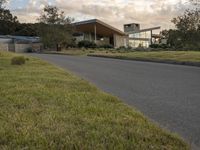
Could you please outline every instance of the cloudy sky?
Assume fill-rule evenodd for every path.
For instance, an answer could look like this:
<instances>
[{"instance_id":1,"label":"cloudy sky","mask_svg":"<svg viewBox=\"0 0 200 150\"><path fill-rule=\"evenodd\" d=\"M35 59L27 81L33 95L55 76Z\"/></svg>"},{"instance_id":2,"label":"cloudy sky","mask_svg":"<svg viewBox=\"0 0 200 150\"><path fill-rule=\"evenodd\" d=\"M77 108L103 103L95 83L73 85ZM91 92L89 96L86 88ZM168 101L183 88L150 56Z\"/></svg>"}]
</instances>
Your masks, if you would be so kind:
<instances>
[{"instance_id":1,"label":"cloudy sky","mask_svg":"<svg viewBox=\"0 0 200 150\"><path fill-rule=\"evenodd\" d=\"M50 5L55 5L62 10L64 10L66 15L72 17L77 21L96 18L106 22L122 30L123 24L136 22L141 24L143 28L148 27L156 26L160 25L164 29L173 28L173 25L170 20L177 15L182 14L184 10L187 6L187 0L9 0L7 7L11 10L13 14L17 15L19 20L22 22L36 22L36 18L38 18L41 12L45 5L49 4Z\"/></svg>"}]
</instances>

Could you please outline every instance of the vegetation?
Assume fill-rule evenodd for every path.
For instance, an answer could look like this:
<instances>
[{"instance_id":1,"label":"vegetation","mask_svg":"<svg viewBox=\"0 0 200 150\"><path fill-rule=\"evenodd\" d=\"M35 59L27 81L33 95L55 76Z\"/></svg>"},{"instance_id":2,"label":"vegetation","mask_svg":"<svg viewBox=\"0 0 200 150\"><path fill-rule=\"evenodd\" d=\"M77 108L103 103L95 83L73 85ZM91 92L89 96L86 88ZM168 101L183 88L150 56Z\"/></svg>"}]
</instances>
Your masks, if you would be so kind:
<instances>
[{"instance_id":1,"label":"vegetation","mask_svg":"<svg viewBox=\"0 0 200 150\"><path fill-rule=\"evenodd\" d=\"M149 46L151 47L149 48L159 48L164 49L169 48L171 47L166 44L153 44Z\"/></svg>"},{"instance_id":2,"label":"vegetation","mask_svg":"<svg viewBox=\"0 0 200 150\"><path fill-rule=\"evenodd\" d=\"M4 8L4 3L7 1L5 0L0 0L0 34L6 34L13 33L15 31L16 27L15 25L19 24L19 23L16 16L13 16L10 11L10 10Z\"/></svg>"},{"instance_id":3,"label":"vegetation","mask_svg":"<svg viewBox=\"0 0 200 150\"><path fill-rule=\"evenodd\" d=\"M168 60L180 62L199 62L200 64L200 52L198 51L152 51L146 52L144 51L140 52L120 51L102 51L98 52L93 53L95 54L91 54L89 55L98 56L107 56L115 58L128 59L133 59L150 60Z\"/></svg>"},{"instance_id":4,"label":"vegetation","mask_svg":"<svg viewBox=\"0 0 200 150\"><path fill-rule=\"evenodd\" d=\"M24 57L25 56L16 56L11 59L11 64L14 65L20 65L25 64L25 60L26 61Z\"/></svg>"},{"instance_id":5,"label":"vegetation","mask_svg":"<svg viewBox=\"0 0 200 150\"><path fill-rule=\"evenodd\" d=\"M169 149L174 150L179 149L184 150L189 149L182 139L161 129L151 122L140 113L124 104L116 98L100 91L89 83L47 63L34 58L29 58L29 60L25 65L19 66L10 65L10 61L14 54L0 52L0 103L1 107L0 112L0 149L139 149Z\"/></svg>"},{"instance_id":6,"label":"vegetation","mask_svg":"<svg viewBox=\"0 0 200 150\"><path fill-rule=\"evenodd\" d=\"M103 44L105 45L100 45L98 48L111 49L115 48L112 46L114 45L108 44Z\"/></svg>"},{"instance_id":7,"label":"vegetation","mask_svg":"<svg viewBox=\"0 0 200 150\"><path fill-rule=\"evenodd\" d=\"M57 50L62 50L60 49L64 46L66 46L69 44L73 41L72 34L73 34L73 30L71 25L72 19L68 17L66 18L64 15L64 11L60 12L58 8L53 6L46 6L43 11L43 15L42 13L39 19L38 19L40 22L41 23L39 27L39 34L42 40L44 45L48 47L56 47Z\"/></svg>"},{"instance_id":8,"label":"vegetation","mask_svg":"<svg viewBox=\"0 0 200 150\"><path fill-rule=\"evenodd\" d=\"M198 0L191 0L191 2L193 5L193 9L189 9L184 12L185 13L173 19L172 22L175 24L176 28L177 29L170 29L169 31L165 30L161 33L165 36L164 37L168 39L168 44L173 48L179 49L183 49L200 50L200 7L200 1Z\"/></svg>"},{"instance_id":9,"label":"vegetation","mask_svg":"<svg viewBox=\"0 0 200 150\"><path fill-rule=\"evenodd\" d=\"M60 51L47 51L49 50L45 51L42 51L42 53L49 54L58 54L65 55L80 56L85 56L89 54L94 53L97 51L92 49L87 49L83 48L81 49L73 48L71 49L67 49Z\"/></svg>"},{"instance_id":10,"label":"vegetation","mask_svg":"<svg viewBox=\"0 0 200 150\"><path fill-rule=\"evenodd\" d=\"M81 48L96 48L97 46L95 43L90 41L84 40L85 41L81 41L78 43L78 47Z\"/></svg>"}]
</instances>

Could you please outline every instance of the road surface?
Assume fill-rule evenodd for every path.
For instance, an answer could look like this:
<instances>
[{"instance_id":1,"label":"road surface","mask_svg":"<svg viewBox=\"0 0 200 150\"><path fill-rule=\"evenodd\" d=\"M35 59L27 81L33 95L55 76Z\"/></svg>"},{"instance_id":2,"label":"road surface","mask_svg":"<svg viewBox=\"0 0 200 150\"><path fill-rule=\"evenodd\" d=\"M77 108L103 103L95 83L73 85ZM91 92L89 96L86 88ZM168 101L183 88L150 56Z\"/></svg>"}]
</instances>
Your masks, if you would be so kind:
<instances>
[{"instance_id":1,"label":"road surface","mask_svg":"<svg viewBox=\"0 0 200 150\"><path fill-rule=\"evenodd\" d=\"M153 120L171 131L179 134L194 146L200 148L200 67L182 66L178 65L145 62L122 60L112 59L81 56L51 55L53 54L34 54L32 55L41 58L73 72L77 75L93 83L99 88L120 98L126 103L134 107Z\"/></svg>"}]
</instances>

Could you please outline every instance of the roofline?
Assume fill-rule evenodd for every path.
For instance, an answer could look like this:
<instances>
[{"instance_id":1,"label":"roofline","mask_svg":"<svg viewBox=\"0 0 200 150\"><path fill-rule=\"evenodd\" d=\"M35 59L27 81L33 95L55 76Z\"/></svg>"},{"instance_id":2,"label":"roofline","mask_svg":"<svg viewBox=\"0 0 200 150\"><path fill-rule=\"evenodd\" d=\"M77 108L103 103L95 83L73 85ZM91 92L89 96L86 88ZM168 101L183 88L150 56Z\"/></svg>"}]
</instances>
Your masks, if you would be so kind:
<instances>
[{"instance_id":1,"label":"roofline","mask_svg":"<svg viewBox=\"0 0 200 150\"><path fill-rule=\"evenodd\" d=\"M90 19L92 20L88 20L74 23L72 25L78 26L81 25L94 23L98 23L102 25L115 31L115 32L119 32L118 33L125 36L126 34L126 33L108 24L104 22L97 19Z\"/></svg>"},{"instance_id":2,"label":"roofline","mask_svg":"<svg viewBox=\"0 0 200 150\"><path fill-rule=\"evenodd\" d=\"M126 33L128 34L137 33L149 31L157 30L161 29L161 26L157 26L159 27L154 27L150 28L142 29L138 31L132 31Z\"/></svg>"},{"instance_id":3,"label":"roofline","mask_svg":"<svg viewBox=\"0 0 200 150\"><path fill-rule=\"evenodd\" d=\"M31 39L29 38L34 39L40 38L41 37L35 36L25 36L11 35L0 35L0 38L26 38Z\"/></svg>"}]
</instances>

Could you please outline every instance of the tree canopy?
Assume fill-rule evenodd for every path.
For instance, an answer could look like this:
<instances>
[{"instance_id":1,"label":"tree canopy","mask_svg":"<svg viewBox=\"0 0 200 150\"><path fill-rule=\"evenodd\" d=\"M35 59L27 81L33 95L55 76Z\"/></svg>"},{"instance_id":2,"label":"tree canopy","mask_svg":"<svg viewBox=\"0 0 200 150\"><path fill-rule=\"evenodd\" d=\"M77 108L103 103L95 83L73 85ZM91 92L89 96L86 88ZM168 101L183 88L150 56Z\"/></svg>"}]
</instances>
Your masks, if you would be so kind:
<instances>
[{"instance_id":1,"label":"tree canopy","mask_svg":"<svg viewBox=\"0 0 200 150\"><path fill-rule=\"evenodd\" d=\"M6 0L0 0L0 8L3 8L3 5L8 1Z\"/></svg>"},{"instance_id":2,"label":"tree canopy","mask_svg":"<svg viewBox=\"0 0 200 150\"><path fill-rule=\"evenodd\" d=\"M59 24L63 25L66 24L70 24L73 20L73 19L69 17L65 17L64 12L65 11L60 11L57 7L53 6L46 5L43 11L43 12L39 18L38 17L39 22L46 24Z\"/></svg>"},{"instance_id":3,"label":"tree canopy","mask_svg":"<svg viewBox=\"0 0 200 150\"><path fill-rule=\"evenodd\" d=\"M170 45L179 48L185 48L189 50L190 49L195 49L200 50L200 9L198 8L200 5L200 0L190 0L191 4L195 6L193 9L188 9L181 15L177 17L172 19L172 22L175 24L176 28L175 30L170 30L167 32L168 42Z\"/></svg>"},{"instance_id":4,"label":"tree canopy","mask_svg":"<svg viewBox=\"0 0 200 150\"><path fill-rule=\"evenodd\" d=\"M65 46L71 43L72 41L72 35L73 29L71 25L71 23L73 20L72 18L66 17L65 18L64 12L59 10L57 7L53 6L46 6L43 11L43 12L39 18L38 19L40 23L39 33L45 46L50 47L56 47L58 51L62 46Z\"/></svg>"}]
</instances>

